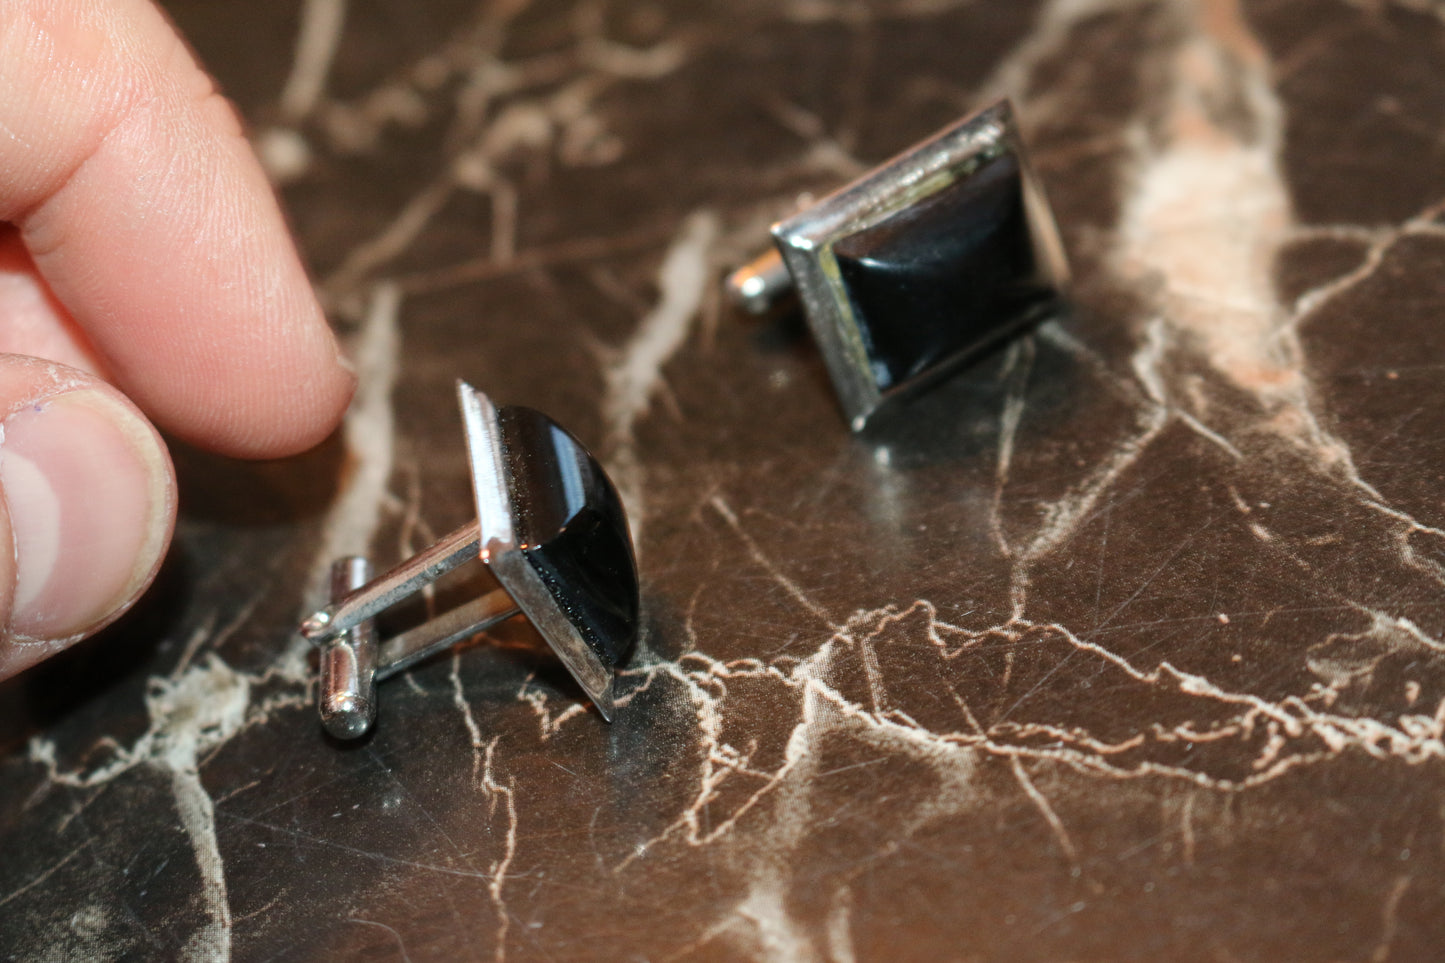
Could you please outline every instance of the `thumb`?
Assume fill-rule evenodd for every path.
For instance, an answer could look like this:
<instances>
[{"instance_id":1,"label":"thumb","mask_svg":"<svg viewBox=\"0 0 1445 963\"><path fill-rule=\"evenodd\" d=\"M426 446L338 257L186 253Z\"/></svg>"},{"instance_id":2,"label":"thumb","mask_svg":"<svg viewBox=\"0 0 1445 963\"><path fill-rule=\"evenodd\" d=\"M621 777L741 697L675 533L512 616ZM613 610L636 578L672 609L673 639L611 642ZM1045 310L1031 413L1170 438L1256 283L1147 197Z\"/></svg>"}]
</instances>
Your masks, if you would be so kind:
<instances>
[{"instance_id":1,"label":"thumb","mask_svg":"<svg viewBox=\"0 0 1445 963\"><path fill-rule=\"evenodd\" d=\"M99 630L129 608L154 577L172 533L176 505L174 472L166 448L153 427L119 391L84 371L24 356L0 354L0 680Z\"/></svg>"}]
</instances>

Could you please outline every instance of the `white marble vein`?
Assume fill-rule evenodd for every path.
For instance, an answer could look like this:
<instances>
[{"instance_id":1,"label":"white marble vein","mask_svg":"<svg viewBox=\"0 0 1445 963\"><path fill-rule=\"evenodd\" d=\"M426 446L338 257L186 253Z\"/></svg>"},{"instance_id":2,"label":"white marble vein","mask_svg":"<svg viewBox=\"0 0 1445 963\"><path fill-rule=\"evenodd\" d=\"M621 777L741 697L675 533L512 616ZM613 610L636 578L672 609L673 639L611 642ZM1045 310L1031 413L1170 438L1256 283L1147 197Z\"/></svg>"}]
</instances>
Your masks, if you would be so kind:
<instances>
[{"instance_id":1,"label":"white marble vein","mask_svg":"<svg viewBox=\"0 0 1445 963\"><path fill-rule=\"evenodd\" d=\"M256 151L273 182L280 184L296 180L305 174L311 162L312 149L299 128L312 113L324 94L325 86L346 19L347 0L307 0L302 9L301 23L296 42L291 72L279 100L280 123L261 132L256 139Z\"/></svg>"},{"instance_id":2,"label":"white marble vein","mask_svg":"<svg viewBox=\"0 0 1445 963\"><path fill-rule=\"evenodd\" d=\"M704 210L693 213L684 222L663 260L658 276L659 299L654 307L641 319L629 340L617 352L607 352L603 371L605 390L601 405L606 432L604 454L608 471L626 506L635 544L641 543L641 528L646 518L644 467L637 453L636 424L648 415L656 395L665 388L664 368L686 342L698 319L705 298L715 279L711 254L721 229L715 212Z\"/></svg>"},{"instance_id":3,"label":"white marble vein","mask_svg":"<svg viewBox=\"0 0 1445 963\"><path fill-rule=\"evenodd\" d=\"M500 738L495 736L486 748L483 763L481 786L489 793L489 816L496 820L499 807L504 810L506 822L501 855L491 864L488 890L496 912L497 928L493 958L498 963L503 963L506 957L508 936L511 922L511 916L504 898L504 890L512 862L516 855L518 843L518 818L514 777L507 776L504 783L496 774L495 755Z\"/></svg>"},{"instance_id":4,"label":"white marble vein","mask_svg":"<svg viewBox=\"0 0 1445 963\"><path fill-rule=\"evenodd\" d=\"M327 513L311 568L313 574L309 603L323 603L332 561L347 555L369 556L390 492L395 456L395 432L393 396L403 359L400 317L403 298L397 285L382 281L373 288L365 319L349 346L358 377L358 389L342 425L351 468L344 486Z\"/></svg>"},{"instance_id":5,"label":"white marble vein","mask_svg":"<svg viewBox=\"0 0 1445 963\"><path fill-rule=\"evenodd\" d=\"M192 847L198 871L206 918L184 943L183 959L194 961L230 960L232 924L223 864L216 836L214 805L200 778L199 759L206 752L228 741L245 724L252 680L228 667L217 655L166 678L152 678L146 700L151 726L130 748L116 746L113 761L90 771L61 771L53 742L40 736L30 742L30 759L45 766L51 783L85 789L99 787L141 766L159 770L168 775L180 821Z\"/></svg>"}]
</instances>

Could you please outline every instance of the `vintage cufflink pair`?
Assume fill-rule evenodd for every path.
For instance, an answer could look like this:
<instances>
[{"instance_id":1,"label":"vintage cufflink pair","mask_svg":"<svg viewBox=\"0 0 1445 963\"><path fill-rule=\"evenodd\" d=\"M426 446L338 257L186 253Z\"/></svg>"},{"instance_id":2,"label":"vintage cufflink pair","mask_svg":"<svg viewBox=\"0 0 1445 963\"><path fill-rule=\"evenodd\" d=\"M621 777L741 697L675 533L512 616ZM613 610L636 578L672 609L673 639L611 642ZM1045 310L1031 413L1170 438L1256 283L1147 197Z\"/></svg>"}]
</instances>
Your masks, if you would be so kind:
<instances>
[{"instance_id":1,"label":"vintage cufflink pair","mask_svg":"<svg viewBox=\"0 0 1445 963\"><path fill-rule=\"evenodd\" d=\"M949 127L772 228L777 248L731 275L726 284L732 301L752 313L765 313L782 297L796 289L850 427L859 432L890 403L931 384L1052 312L1068 280L1068 269L1057 229L1041 187L1028 162L1011 105L1005 100Z\"/></svg>"},{"instance_id":2,"label":"vintage cufflink pair","mask_svg":"<svg viewBox=\"0 0 1445 963\"><path fill-rule=\"evenodd\" d=\"M773 228L777 249L735 273L726 282L735 303L762 314L795 288L852 430L862 430L884 406L933 382L1048 314L1060 298L1069 275L1057 230L1040 186L1029 166L1011 108L1005 101L959 122ZM337 559L332 574L332 603L303 621L300 633L321 649L318 704L324 728L339 738L356 738L370 730L376 716L375 684L520 612L528 617L606 719L612 719L614 670L633 645L639 626L639 584L629 531L620 498L602 468L577 440L539 412L524 408L494 408L484 394L458 383L478 519L374 580L364 558ZM384 641L377 639L374 617L466 561L479 558L490 568L502 588Z\"/></svg>"}]
</instances>

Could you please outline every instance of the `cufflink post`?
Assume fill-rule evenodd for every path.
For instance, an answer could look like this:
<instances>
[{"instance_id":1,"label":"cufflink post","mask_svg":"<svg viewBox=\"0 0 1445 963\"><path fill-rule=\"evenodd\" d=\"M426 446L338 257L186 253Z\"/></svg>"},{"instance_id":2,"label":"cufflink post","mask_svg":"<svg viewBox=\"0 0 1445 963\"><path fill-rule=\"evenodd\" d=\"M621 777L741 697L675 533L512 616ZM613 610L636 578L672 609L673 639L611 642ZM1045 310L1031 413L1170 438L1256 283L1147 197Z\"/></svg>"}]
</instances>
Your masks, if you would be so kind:
<instances>
[{"instance_id":1,"label":"cufflink post","mask_svg":"<svg viewBox=\"0 0 1445 963\"><path fill-rule=\"evenodd\" d=\"M357 738L368 730L375 720L376 633L374 625L369 618L327 638L322 647L320 657L320 689L318 695L318 707L323 725L330 734L341 739ZM364 557L347 556L334 561L330 574L330 593L333 600L340 600L365 584L370 574L370 565Z\"/></svg>"},{"instance_id":2,"label":"cufflink post","mask_svg":"<svg viewBox=\"0 0 1445 963\"><path fill-rule=\"evenodd\" d=\"M770 248L729 275L725 282L727 294L734 306L750 314L762 316L767 313L777 304L794 293L793 280L779 252L774 247Z\"/></svg>"}]
</instances>

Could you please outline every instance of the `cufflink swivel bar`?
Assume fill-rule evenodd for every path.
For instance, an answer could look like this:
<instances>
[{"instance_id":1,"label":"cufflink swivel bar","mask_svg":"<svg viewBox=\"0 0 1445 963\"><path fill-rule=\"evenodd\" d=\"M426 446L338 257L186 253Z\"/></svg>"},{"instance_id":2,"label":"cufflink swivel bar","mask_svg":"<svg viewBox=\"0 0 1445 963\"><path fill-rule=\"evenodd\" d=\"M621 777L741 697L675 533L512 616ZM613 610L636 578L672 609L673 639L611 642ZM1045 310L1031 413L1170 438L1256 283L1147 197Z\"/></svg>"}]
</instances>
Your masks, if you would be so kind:
<instances>
[{"instance_id":1,"label":"cufflink swivel bar","mask_svg":"<svg viewBox=\"0 0 1445 963\"><path fill-rule=\"evenodd\" d=\"M323 726L335 737L348 740L366 734L376 716L375 685L464 639L477 635L522 611L505 591L499 588L379 644L373 618L460 565L479 557L479 530L476 521L465 525L376 579L367 580L370 570L368 560L353 555L335 561L331 575L332 603L308 617L301 625L301 635L320 648L321 677L318 706Z\"/></svg>"}]
</instances>

